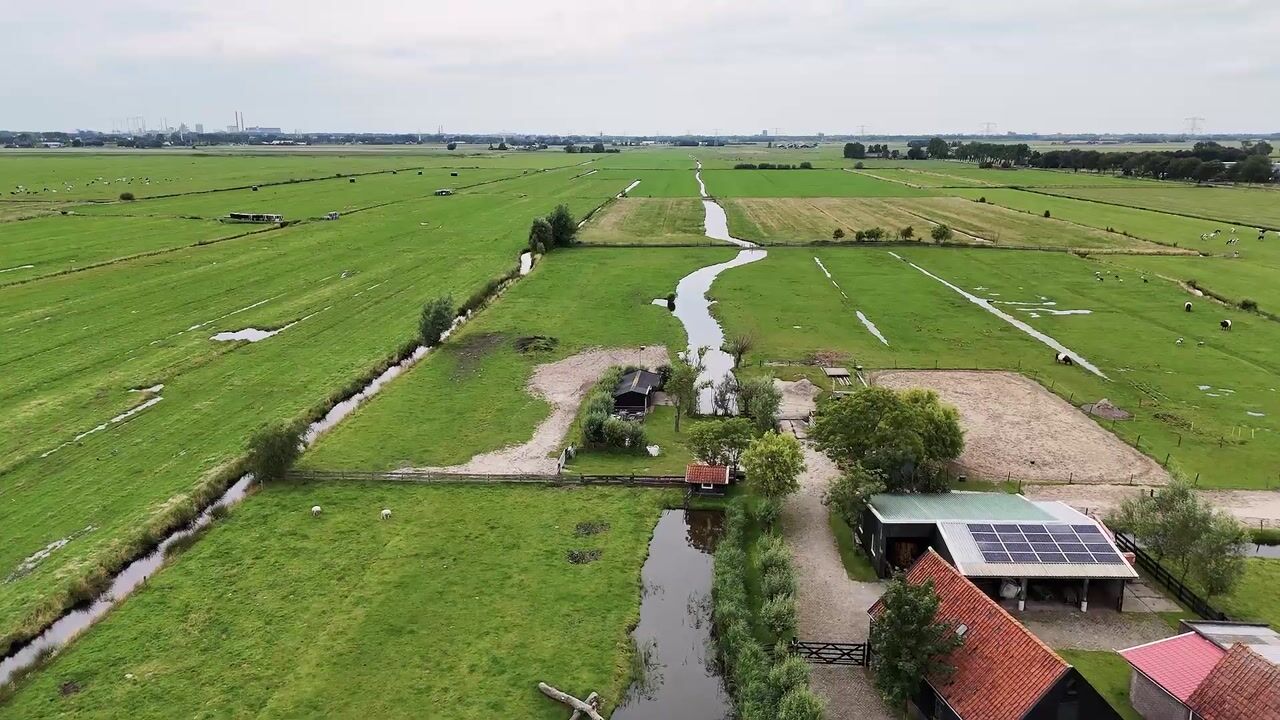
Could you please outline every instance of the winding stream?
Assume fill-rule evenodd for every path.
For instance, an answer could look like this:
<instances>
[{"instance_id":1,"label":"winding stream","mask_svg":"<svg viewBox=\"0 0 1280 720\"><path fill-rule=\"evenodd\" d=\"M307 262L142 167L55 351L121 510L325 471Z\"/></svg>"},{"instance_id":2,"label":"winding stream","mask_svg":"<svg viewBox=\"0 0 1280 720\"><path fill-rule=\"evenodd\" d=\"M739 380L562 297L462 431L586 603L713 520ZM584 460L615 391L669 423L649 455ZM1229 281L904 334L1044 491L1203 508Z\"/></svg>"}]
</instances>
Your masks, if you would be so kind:
<instances>
[{"instance_id":1,"label":"winding stream","mask_svg":"<svg viewBox=\"0 0 1280 720\"><path fill-rule=\"evenodd\" d=\"M711 301L706 296L716 278L724 271L764 259L768 253L753 243L732 237L729 232L725 212L714 200L710 200L700 174L702 164L698 161L695 176L699 184L705 212L705 234L711 238L731 243L743 248L732 260L703 267L682 278L677 285L674 314L684 327L689 340L688 350L692 353L704 348L703 362L705 367L698 380L716 383L731 375L734 367L734 358L721 349L725 340L722 327L710 312ZM714 412L713 389L707 388L700 391L697 405L698 413Z\"/></svg>"}]
</instances>

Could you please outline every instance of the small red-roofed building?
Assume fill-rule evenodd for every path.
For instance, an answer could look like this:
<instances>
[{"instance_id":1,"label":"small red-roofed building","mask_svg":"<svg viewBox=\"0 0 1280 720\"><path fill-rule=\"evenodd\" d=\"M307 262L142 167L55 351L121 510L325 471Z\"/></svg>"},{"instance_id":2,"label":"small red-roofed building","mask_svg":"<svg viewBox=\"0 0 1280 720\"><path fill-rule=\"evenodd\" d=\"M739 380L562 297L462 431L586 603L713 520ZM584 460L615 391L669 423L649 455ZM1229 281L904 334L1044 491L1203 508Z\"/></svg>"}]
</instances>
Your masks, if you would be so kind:
<instances>
[{"instance_id":1,"label":"small red-roofed building","mask_svg":"<svg viewBox=\"0 0 1280 720\"><path fill-rule=\"evenodd\" d=\"M727 466L699 464L698 463L686 465L685 483L692 491L703 494L723 495L731 480L730 470Z\"/></svg>"},{"instance_id":2,"label":"small red-roofed building","mask_svg":"<svg viewBox=\"0 0 1280 720\"><path fill-rule=\"evenodd\" d=\"M1189 716L1187 701L1227 652L1195 631L1183 634L1123 650L1119 653L1133 668L1130 681L1130 704L1147 720L1187 720Z\"/></svg>"},{"instance_id":3,"label":"small red-roofed building","mask_svg":"<svg viewBox=\"0 0 1280 720\"><path fill-rule=\"evenodd\" d=\"M1119 716L1079 672L931 548L916 560L905 576L908 583L921 584L931 581L940 601L936 619L953 627L964 643L944 659L955 670L948 677L927 677L913 703L920 716L950 720L1119 720ZM880 600L869 609L873 621L885 608Z\"/></svg>"}]
</instances>

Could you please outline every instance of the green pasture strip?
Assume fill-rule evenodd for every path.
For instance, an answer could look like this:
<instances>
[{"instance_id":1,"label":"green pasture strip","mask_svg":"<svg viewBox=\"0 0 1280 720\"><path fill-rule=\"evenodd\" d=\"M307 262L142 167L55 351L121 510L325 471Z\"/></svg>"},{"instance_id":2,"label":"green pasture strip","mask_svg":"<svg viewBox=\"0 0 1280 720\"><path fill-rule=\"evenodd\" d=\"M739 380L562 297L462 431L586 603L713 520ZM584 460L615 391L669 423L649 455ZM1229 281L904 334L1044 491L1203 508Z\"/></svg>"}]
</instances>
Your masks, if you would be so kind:
<instances>
[{"instance_id":1,"label":"green pasture strip","mask_svg":"<svg viewBox=\"0 0 1280 720\"><path fill-rule=\"evenodd\" d=\"M1254 258L1252 250L1247 250L1243 259L1210 258L1108 257L1106 262L1142 271L1163 279L1191 283L1203 290L1224 298L1233 306L1251 300L1257 303L1259 309L1274 316L1280 314L1280 263L1270 258ZM1185 300L1192 301L1200 312L1218 313L1220 306L1210 297L1199 299L1188 293Z\"/></svg>"},{"instance_id":2,"label":"green pasture strip","mask_svg":"<svg viewBox=\"0 0 1280 720\"><path fill-rule=\"evenodd\" d=\"M1244 238L1255 236L1257 226L1275 230L1280 228L1280 195L1272 189L1189 185L1176 183L1152 184L1147 186L1129 189L1077 188L1043 190L1047 193L1107 204L1141 208L1206 220L1213 224L1211 229L1221 229L1225 233L1234 224Z\"/></svg>"}]
</instances>

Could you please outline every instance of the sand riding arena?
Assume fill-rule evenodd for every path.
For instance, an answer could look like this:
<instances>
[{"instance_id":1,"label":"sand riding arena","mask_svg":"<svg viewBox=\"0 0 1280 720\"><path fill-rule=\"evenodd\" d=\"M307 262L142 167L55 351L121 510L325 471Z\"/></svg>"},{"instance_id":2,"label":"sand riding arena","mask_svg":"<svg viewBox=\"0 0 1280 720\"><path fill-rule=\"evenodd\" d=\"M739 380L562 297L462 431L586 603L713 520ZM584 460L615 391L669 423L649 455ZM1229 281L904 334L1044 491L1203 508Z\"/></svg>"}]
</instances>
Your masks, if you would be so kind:
<instances>
[{"instance_id":1,"label":"sand riding arena","mask_svg":"<svg viewBox=\"0 0 1280 720\"><path fill-rule=\"evenodd\" d=\"M1168 483L1168 476L1159 464L1121 441L1079 410L1035 382L1015 373L963 371L893 371L872 373L871 383L896 389L921 388L934 390L943 401L957 408L965 434L965 450L957 463L970 478L992 480L1010 479L1046 483L1099 483L1157 485Z\"/></svg>"}]
</instances>

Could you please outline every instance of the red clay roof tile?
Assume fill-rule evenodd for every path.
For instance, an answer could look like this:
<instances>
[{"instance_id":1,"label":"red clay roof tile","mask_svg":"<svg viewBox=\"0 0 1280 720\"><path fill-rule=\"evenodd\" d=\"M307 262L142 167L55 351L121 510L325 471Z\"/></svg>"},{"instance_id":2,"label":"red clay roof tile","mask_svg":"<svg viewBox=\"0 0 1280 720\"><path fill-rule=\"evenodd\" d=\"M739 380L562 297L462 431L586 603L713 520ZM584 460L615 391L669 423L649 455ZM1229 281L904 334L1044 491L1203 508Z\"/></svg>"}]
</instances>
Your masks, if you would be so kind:
<instances>
[{"instance_id":1,"label":"red clay roof tile","mask_svg":"<svg viewBox=\"0 0 1280 720\"><path fill-rule=\"evenodd\" d=\"M699 484L728 485L729 481L729 469L725 466L697 464L689 464L686 468L686 473L685 477L686 483Z\"/></svg>"},{"instance_id":2,"label":"red clay roof tile","mask_svg":"<svg viewBox=\"0 0 1280 720\"><path fill-rule=\"evenodd\" d=\"M1242 644L1235 644L1192 694L1187 704L1202 720L1280 720L1280 667Z\"/></svg>"},{"instance_id":3,"label":"red clay roof tile","mask_svg":"<svg viewBox=\"0 0 1280 720\"><path fill-rule=\"evenodd\" d=\"M1066 662L934 551L930 549L915 562L907 573L907 580L915 585L932 579L940 601L937 618L944 622L966 626L963 645L952 653L946 660L956 671L946 680L931 678L930 683L963 720L1019 720L1045 695L1071 667ZM883 607L879 600L869 611L875 617Z\"/></svg>"}]
</instances>

